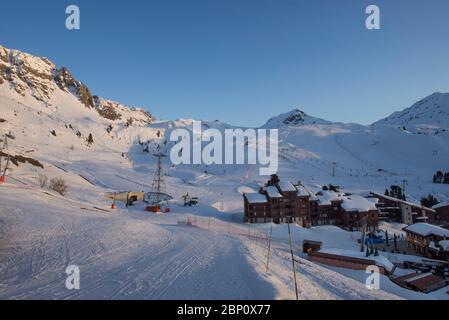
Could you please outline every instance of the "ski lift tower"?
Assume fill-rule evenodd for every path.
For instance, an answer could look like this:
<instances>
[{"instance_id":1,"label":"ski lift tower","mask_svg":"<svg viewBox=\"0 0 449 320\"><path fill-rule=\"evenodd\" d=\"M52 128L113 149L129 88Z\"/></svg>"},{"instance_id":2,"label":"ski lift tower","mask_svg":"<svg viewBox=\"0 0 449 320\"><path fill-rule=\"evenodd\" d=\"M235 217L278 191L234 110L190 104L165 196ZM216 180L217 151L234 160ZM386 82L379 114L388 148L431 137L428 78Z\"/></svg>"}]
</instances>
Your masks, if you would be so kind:
<instances>
[{"instance_id":1,"label":"ski lift tower","mask_svg":"<svg viewBox=\"0 0 449 320\"><path fill-rule=\"evenodd\" d=\"M167 157L167 155L160 151L160 147L158 145L158 152L152 155L157 158L157 166L155 174L152 185L152 194L155 195L155 204L159 204L161 200L161 195L165 188L165 183L163 175L162 166L162 159Z\"/></svg>"},{"instance_id":2,"label":"ski lift tower","mask_svg":"<svg viewBox=\"0 0 449 320\"><path fill-rule=\"evenodd\" d=\"M5 180L5 176L9 165L10 159L9 153L6 158L7 158L5 167L6 168L2 169L2 157L0 154L0 182L4 182ZM3 151L8 149L8 136L5 132L3 143L3 145L0 151L4 152Z\"/></svg>"}]
</instances>

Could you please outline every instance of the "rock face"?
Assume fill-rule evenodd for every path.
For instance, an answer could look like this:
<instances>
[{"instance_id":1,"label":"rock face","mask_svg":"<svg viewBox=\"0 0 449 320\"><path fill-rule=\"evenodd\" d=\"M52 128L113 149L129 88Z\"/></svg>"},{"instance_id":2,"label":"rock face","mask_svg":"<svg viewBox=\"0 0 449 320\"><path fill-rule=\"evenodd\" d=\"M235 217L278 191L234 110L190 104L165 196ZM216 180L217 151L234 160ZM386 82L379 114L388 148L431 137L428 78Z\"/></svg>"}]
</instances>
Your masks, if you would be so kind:
<instances>
[{"instance_id":1,"label":"rock face","mask_svg":"<svg viewBox=\"0 0 449 320\"><path fill-rule=\"evenodd\" d=\"M287 113L282 114L278 116L272 118L262 127L269 128L278 128L284 126L312 125L317 124L328 124L332 122L321 119L313 117L308 115L304 112L298 109L294 109Z\"/></svg>"},{"instance_id":2,"label":"rock face","mask_svg":"<svg viewBox=\"0 0 449 320\"><path fill-rule=\"evenodd\" d=\"M107 100L97 96L94 96L93 99L95 107L98 113L103 117L110 120L115 121L123 121L127 126L134 125L145 125L151 123L155 121L155 119L150 113L143 109L131 107L113 101Z\"/></svg>"},{"instance_id":3,"label":"rock face","mask_svg":"<svg viewBox=\"0 0 449 320\"><path fill-rule=\"evenodd\" d=\"M36 99L43 102L49 99L56 88L53 78L53 72L56 68L55 65L45 58L40 58L15 50L9 50L1 46L0 47L0 79L2 79L2 83L9 82L10 86L20 95L24 97L28 89L30 91L32 96Z\"/></svg>"},{"instance_id":4,"label":"rock face","mask_svg":"<svg viewBox=\"0 0 449 320\"><path fill-rule=\"evenodd\" d=\"M37 100L45 104L50 104L53 96L57 89L73 95L87 108L96 110L100 116L112 121L121 122L127 125L144 125L151 124L155 119L151 114L142 109L134 108L115 102L104 99L93 95L87 86L75 79L68 69L64 67L58 69L55 64L46 58L37 57L20 51L8 49L0 45L0 85L4 85L8 84L10 88L24 98L27 93Z\"/></svg>"},{"instance_id":5,"label":"rock face","mask_svg":"<svg viewBox=\"0 0 449 320\"><path fill-rule=\"evenodd\" d=\"M62 68L54 72L54 80L61 90L67 91L75 95L80 101L82 103L88 108L93 108L95 107L92 95L89 90L85 85L78 81L74 79L70 72L64 66Z\"/></svg>"}]
</instances>

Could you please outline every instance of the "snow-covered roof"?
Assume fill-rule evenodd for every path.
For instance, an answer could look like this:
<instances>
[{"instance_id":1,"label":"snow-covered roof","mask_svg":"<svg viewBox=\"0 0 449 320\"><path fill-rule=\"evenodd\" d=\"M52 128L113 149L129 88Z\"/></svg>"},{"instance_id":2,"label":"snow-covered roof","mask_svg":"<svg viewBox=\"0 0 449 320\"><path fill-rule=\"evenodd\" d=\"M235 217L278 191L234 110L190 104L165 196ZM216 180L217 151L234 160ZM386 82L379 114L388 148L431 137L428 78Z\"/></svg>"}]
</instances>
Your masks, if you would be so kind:
<instances>
[{"instance_id":1,"label":"snow-covered roof","mask_svg":"<svg viewBox=\"0 0 449 320\"><path fill-rule=\"evenodd\" d=\"M449 251L449 240L444 240L439 242L439 246L442 247L443 251Z\"/></svg>"},{"instance_id":2,"label":"snow-covered roof","mask_svg":"<svg viewBox=\"0 0 449 320\"><path fill-rule=\"evenodd\" d=\"M373 210L377 210L375 203L372 202L361 196L357 195L352 195L350 196L342 197L343 201L341 205L341 206L345 211L350 212L365 212Z\"/></svg>"},{"instance_id":3,"label":"snow-covered roof","mask_svg":"<svg viewBox=\"0 0 449 320\"><path fill-rule=\"evenodd\" d=\"M297 187L297 192L298 196L304 197L305 196L310 196L310 193L304 186L300 185L298 186Z\"/></svg>"},{"instance_id":4,"label":"snow-covered roof","mask_svg":"<svg viewBox=\"0 0 449 320\"><path fill-rule=\"evenodd\" d=\"M437 209L449 206L449 202L445 202L447 203L441 203L436 205L431 208L433 209Z\"/></svg>"},{"instance_id":5,"label":"snow-covered roof","mask_svg":"<svg viewBox=\"0 0 449 320\"><path fill-rule=\"evenodd\" d=\"M324 190L319 192L315 195L317 196L319 200L321 205L331 205L331 202L334 201L342 200L342 195L343 194L332 191Z\"/></svg>"},{"instance_id":6,"label":"snow-covered roof","mask_svg":"<svg viewBox=\"0 0 449 320\"><path fill-rule=\"evenodd\" d=\"M263 203L267 203L267 199L265 195L258 193L249 193L245 195L248 201L248 203L252 204Z\"/></svg>"},{"instance_id":7,"label":"snow-covered roof","mask_svg":"<svg viewBox=\"0 0 449 320\"><path fill-rule=\"evenodd\" d=\"M404 228L404 231L412 232L413 233L426 237L431 235L435 235L443 237L449 237L449 230L441 227L426 223L417 223Z\"/></svg>"},{"instance_id":8,"label":"snow-covered roof","mask_svg":"<svg viewBox=\"0 0 449 320\"><path fill-rule=\"evenodd\" d=\"M432 275L432 273L422 273L407 279L404 281L408 283L413 282L417 280L425 278Z\"/></svg>"},{"instance_id":9,"label":"snow-covered roof","mask_svg":"<svg viewBox=\"0 0 449 320\"><path fill-rule=\"evenodd\" d=\"M378 266L384 267L387 271L392 271L394 267L393 263L383 256L382 255L376 256L365 257L365 253L360 252L346 249L327 248L323 249L322 249L318 252L337 255L341 256L361 259L365 259L374 260Z\"/></svg>"},{"instance_id":10,"label":"snow-covered roof","mask_svg":"<svg viewBox=\"0 0 449 320\"><path fill-rule=\"evenodd\" d=\"M280 182L279 183L279 187L282 192L296 192L297 190L294 185L290 182L286 181L282 181Z\"/></svg>"},{"instance_id":11,"label":"snow-covered roof","mask_svg":"<svg viewBox=\"0 0 449 320\"><path fill-rule=\"evenodd\" d=\"M418 208L429 211L434 212L436 211L434 209L425 207L420 204L414 203L407 201L402 200L392 197L384 195L374 192L372 192L373 195L379 197L379 198L383 198L394 202L400 203L413 207Z\"/></svg>"},{"instance_id":12,"label":"snow-covered roof","mask_svg":"<svg viewBox=\"0 0 449 320\"><path fill-rule=\"evenodd\" d=\"M375 197L365 197L367 200L376 204L380 203L379 202L379 199Z\"/></svg>"},{"instance_id":13,"label":"snow-covered roof","mask_svg":"<svg viewBox=\"0 0 449 320\"><path fill-rule=\"evenodd\" d=\"M268 186L263 189L267 192L267 193L270 198L281 198L284 197L280 194L278 189L274 186Z\"/></svg>"}]
</instances>

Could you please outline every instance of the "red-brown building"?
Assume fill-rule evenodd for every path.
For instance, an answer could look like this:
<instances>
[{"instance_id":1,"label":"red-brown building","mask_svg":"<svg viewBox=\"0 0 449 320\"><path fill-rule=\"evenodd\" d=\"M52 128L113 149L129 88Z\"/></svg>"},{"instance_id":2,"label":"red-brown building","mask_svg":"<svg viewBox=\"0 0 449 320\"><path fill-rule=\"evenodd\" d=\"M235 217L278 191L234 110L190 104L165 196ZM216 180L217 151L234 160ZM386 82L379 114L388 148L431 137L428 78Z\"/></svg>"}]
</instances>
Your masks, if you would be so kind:
<instances>
[{"instance_id":1,"label":"red-brown building","mask_svg":"<svg viewBox=\"0 0 449 320\"><path fill-rule=\"evenodd\" d=\"M449 203L442 203L432 207L435 211L435 219L434 223L436 223L439 225L444 225L449 224Z\"/></svg>"},{"instance_id":2,"label":"red-brown building","mask_svg":"<svg viewBox=\"0 0 449 320\"><path fill-rule=\"evenodd\" d=\"M447 260L449 253L449 230L438 226L426 223L416 223L403 229L406 233L408 247L413 250L418 254L436 259Z\"/></svg>"},{"instance_id":3,"label":"red-brown building","mask_svg":"<svg viewBox=\"0 0 449 320\"><path fill-rule=\"evenodd\" d=\"M244 202L245 218L245 222L256 223L264 223L272 221L269 210L268 205L268 201L265 195L258 193L250 193L248 194L244 194Z\"/></svg>"},{"instance_id":4,"label":"red-brown building","mask_svg":"<svg viewBox=\"0 0 449 320\"><path fill-rule=\"evenodd\" d=\"M378 211L374 203L358 195L348 195L328 190L324 190L314 194L301 185L294 185L289 182L271 181L267 185L260 189L259 193L244 194L245 222L258 223L268 222L281 223L296 223L304 227L309 227L313 225L336 225L348 230L361 230L365 225L371 230L377 229L378 223Z\"/></svg>"},{"instance_id":5,"label":"red-brown building","mask_svg":"<svg viewBox=\"0 0 449 320\"><path fill-rule=\"evenodd\" d=\"M378 216L378 210L374 202L372 202L365 198L359 195L348 195L343 198L341 206L342 211L340 217L341 221L341 225L346 229L351 231L358 230L362 230L363 227L366 226L368 230L374 231L377 230L379 221Z\"/></svg>"}]
</instances>

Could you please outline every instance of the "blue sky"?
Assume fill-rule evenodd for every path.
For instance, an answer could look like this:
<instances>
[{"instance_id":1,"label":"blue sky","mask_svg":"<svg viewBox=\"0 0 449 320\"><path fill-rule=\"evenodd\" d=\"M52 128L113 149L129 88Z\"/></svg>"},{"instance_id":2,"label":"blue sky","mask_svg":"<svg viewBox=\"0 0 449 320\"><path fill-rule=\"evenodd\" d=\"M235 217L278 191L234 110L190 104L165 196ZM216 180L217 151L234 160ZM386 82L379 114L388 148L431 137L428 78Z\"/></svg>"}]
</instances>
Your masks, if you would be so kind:
<instances>
[{"instance_id":1,"label":"blue sky","mask_svg":"<svg viewBox=\"0 0 449 320\"><path fill-rule=\"evenodd\" d=\"M49 58L60 66L67 66L75 76L89 86L95 94L131 105L146 107L159 118L170 119L180 118L215 119L241 126L259 126L272 116L297 107L312 115L335 121L348 121L368 124L403 108L436 91L449 92L449 0L397 0L393 1L319 0L198 0L58 1L9 1L1 4L0 44ZM70 4L78 4L81 10L81 31L68 31L65 27L65 7ZM381 7L381 31L368 31L365 27L365 9L371 3Z\"/></svg>"}]
</instances>

